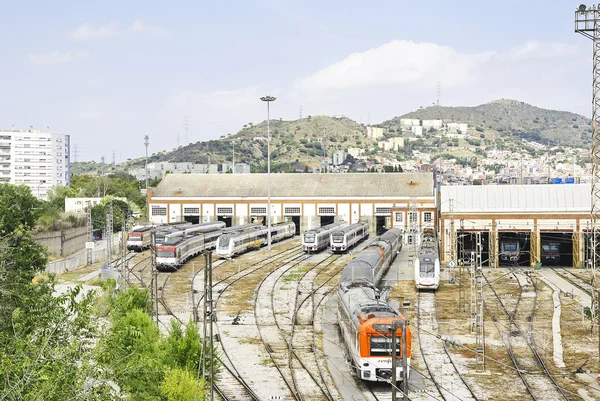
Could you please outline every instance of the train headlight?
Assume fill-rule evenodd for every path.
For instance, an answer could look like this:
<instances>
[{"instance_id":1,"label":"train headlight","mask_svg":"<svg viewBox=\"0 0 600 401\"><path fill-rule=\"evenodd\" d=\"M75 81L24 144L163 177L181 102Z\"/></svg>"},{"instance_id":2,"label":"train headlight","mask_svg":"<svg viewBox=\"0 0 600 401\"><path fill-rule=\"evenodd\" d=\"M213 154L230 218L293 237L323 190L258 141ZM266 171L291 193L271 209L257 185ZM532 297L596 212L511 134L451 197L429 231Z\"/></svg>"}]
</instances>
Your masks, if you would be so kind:
<instances>
[{"instance_id":1,"label":"train headlight","mask_svg":"<svg viewBox=\"0 0 600 401\"><path fill-rule=\"evenodd\" d=\"M369 363L363 363L364 368L365 367L368 367L369 365Z\"/></svg>"}]
</instances>

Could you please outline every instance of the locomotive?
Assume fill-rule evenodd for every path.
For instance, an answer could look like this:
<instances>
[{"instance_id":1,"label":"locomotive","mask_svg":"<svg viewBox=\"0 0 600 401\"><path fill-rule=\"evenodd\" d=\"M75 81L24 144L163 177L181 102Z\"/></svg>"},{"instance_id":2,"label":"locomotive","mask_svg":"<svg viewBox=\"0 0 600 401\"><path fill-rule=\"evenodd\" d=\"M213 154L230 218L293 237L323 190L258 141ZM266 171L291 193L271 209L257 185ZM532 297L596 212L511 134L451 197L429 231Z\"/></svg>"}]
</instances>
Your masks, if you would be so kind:
<instances>
[{"instance_id":1,"label":"locomotive","mask_svg":"<svg viewBox=\"0 0 600 401\"><path fill-rule=\"evenodd\" d=\"M269 228L264 226L255 224L250 224L236 227L232 227L229 231L224 230L223 234L219 237L216 252L217 256L224 258L230 258L237 254L243 253L251 249L257 249L267 244ZM284 239L293 237L295 234L295 223L291 222L282 222L271 226L271 241L276 242Z\"/></svg>"},{"instance_id":2,"label":"locomotive","mask_svg":"<svg viewBox=\"0 0 600 401\"><path fill-rule=\"evenodd\" d=\"M407 319L388 304L382 296L378 286L402 246L402 231L397 229L391 229L375 241L344 267L338 288L339 301L338 302L339 324L343 340L347 347L353 365L359 378L366 381L390 381L392 373L392 344L391 331L394 321ZM406 350L401 349L400 340L396 344L397 357L401 358L404 351L410 366L410 330L406 327ZM402 368L398 367L396 381L402 380ZM402 337L402 329L397 329L397 339ZM407 371L407 377L411 371Z\"/></svg>"},{"instance_id":3,"label":"locomotive","mask_svg":"<svg viewBox=\"0 0 600 401\"><path fill-rule=\"evenodd\" d=\"M355 245L369 236L368 229L368 222L364 221L360 221L360 222L331 231L330 238L331 249L334 253L339 252L344 252L351 248Z\"/></svg>"},{"instance_id":4,"label":"locomotive","mask_svg":"<svg viewBox=\"0 0 600 401\"><path fill-rule=\"evenodd\" d=\"M421 243L414 263L415 285L417 289L438 289L440 282L440 263L438 253L437 241L433 230L426 230L423 234Z\"/></svg>"},{"instance_id":5,"label":"locomotive","mask_svg":"<svg viewBox=\"0 0 600 401\"><path fill-rule=\"evenodd\" d=\"M302 245L303 251L308 252L318 252L323 249L328 248L330 244L330 235L332 231L339 227L347 226L347 222L343 221L323 226L318 228L305 231L303 237Z\"/></svg>"}]
</instances>

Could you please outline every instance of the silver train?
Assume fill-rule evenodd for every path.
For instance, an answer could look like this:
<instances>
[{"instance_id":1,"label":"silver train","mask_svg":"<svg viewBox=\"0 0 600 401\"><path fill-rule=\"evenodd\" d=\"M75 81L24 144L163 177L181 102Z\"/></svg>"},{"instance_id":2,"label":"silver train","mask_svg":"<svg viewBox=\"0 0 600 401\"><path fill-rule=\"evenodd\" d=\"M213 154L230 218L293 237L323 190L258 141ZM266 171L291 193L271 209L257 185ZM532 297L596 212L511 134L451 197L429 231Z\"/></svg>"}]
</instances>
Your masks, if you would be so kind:
<instances>
[{"instance_id":1,"label":"silver train","mask_svg":"<svg viewBox=\"0 0 600 401\"><path fill-rule=\"evenodd\" d=\"M154 245L163 245L167 238L167 235L175 233L181 233L182 236L184 230L193 225L190 223L183 223L179 224L156 227L154 238Z\"/></svg>"},{"instance_id":2,"label":"silver train","mask_svg":"<svg viewBox=\"0 0 600 401\"><path fill-rule=\"evenodd\" d=\"M127 241L126 245L128 250L140 252L151 247L151 236L155 229L154 225L135 228L127 234Z\"/></svg>"},{"instance_id":3,"label":"silver train","mask_svg":"<svg viewBox=\"0 0 600 401\"><path fill-rule=\"evenodd\" d=\"M330 236L331 232L337 228L346 226L348 223L344 221L339 221L339 222L323 226L318 228L305 231L303 236L302 245L303 251L308 252L318 252L329 247L330 245Z\"/></svg>"},{"instance_id":4,"label":"silver train","mask_svg":"<svg viewBox=\"0 0 600 401\"><path fill-rule=\"evenodd\" d=\"M239 226L238 230L233 230L229 232L224 232L218 240L216 252L217 256L224 258L230 258L236 255L241 254L251 249L257 249L267 244L268 238L268 227L261 225L250 224L252 225ZM284 239L293 237L295 234L295 224L292 222L282 222L271 226L271 241L276 242Z\"/></svg>"},{"instance_id":5,"label":"silver train","mask_svg":"<svg viewBox=\"0 0 600 401\"><path fill-rule=\"evenodd\" d=\"M415 285L417 289L438 289L440 282L440 264L438 252L437 241L434 231L428 230L423 233L422 240L414 263Z\"/></svg>"},{"instance_id":6,"label":"silver train","mask_svg":"<svg viewBox=\"0 0 600 401\"><path fill-rule=\"evenodd\" d=\"M360 221L360 222L334 230L330 233L330 247L333 252L344 252L356 245L356 244L369 236L368 229L368 222L364 221Z\"/></svg>"},{"instance_id":7,"label":"silver train","mask_svg":"<svg viewBox=\"0 0 600 401\"><path fill-rule=\"evenodd\" d=\"M402 246L402 231L397 229L391 229L377 239L354 259L346 265L342 273L338 289L339 299L338 303L339 325L343 340L347 347L352 364L358 377L366 381L389 381L391 377L392 358L391 360L392 346L390 330L394 321L406 319L387 303L384 292L382 299L378 286ZM410 331L407 327L407 359L410 366ZM398 330L397 357L401 357L403 351L400 346L401 330ZM396 381L402 380L402 368L398 366Z\"/></svg>"},{"instance_id":8,"label":"silver train","mask_svg":"<svg viewBox=\"0 0 600 401\"><path fill-rule=\"evenodd\" d=\"M214 223L206 223L190 226L184 230L177 231L167 234L162 244L157 244L156 249L156 266L158 271L174 271L180 268L185 262L206 250L211 250L215 248L217 239L221 236L225 223L220 222Z\"/></svg>"}]
</instances>

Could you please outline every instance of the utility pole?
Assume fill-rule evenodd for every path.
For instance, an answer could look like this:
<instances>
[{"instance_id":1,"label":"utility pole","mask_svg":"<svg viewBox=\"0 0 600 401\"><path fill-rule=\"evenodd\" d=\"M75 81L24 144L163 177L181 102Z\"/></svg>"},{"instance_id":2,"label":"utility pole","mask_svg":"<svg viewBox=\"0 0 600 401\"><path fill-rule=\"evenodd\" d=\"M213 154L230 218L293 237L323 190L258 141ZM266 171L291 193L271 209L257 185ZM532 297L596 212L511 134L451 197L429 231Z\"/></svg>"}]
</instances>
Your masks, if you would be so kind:
<instances>
[{"instance_id":1,"label":"utility pole","mask_svg":"<svg viewBox=\"0 0 600 401\"><path fill-rule=\"evenodd\" d=\"M185 142L184 146L186 146L189 144L188 139L188 134L190 122L190 118L189 116L185 116L183 117L183 121L185 132Z\"/></svg>"},{"instance_id":2,"label":"utility pole","mask_svg":"<svg viewBox=\"0 0 600 401\"><path fill-rule=\"evenodd\" d=\"M465 236L464 231L464 221L462 218L460 221L460 230L458 238L459 258L458 257L459 275L459 293L458 310L461 312L465 312L466 306L466 290L464 282L463 272L465 254L464 245L464 240Z\"/></svg>"},{"instance_id":3,"label":"utility pole","mask_svg":"<svg viewBox=\"0 0 600 401\"><path fill-rule=\"evenodd\" d=\"M147 134L144 136L145 154L145 182L146 192L147 194L148 186L148 151L149 141L149 137Z\"/></svg>"},{"instance_id":4,"label":"utility pole","mask_svg":"<svg viewBox=\"0 0 600 401\"><path fill-rule=\"evenodd\" d=\"M214 401L214 359L213 350L214 346L213 339L213 322L214 318L212 290L212 252L205 252L204 289L204 296L203 305L204 309L203 326L203 336L201 360L202 366L202 376L206 381L206 364L207 358L206 351L208 347L208 357L210 361L208 374L209 376L210 395L209 400ZM207 324L208 326L208 338L207 335Z\"/></svg>"},{"instance_id":5,"label":"utility pole","mask_svg":"<svg viewBox=\"0 0 600 401\"><path fill-rule=\"evenodd\" d=\"M158 279L158 273L156 267L156 259L155 236L154 230L151 234L151 290L151 301L153 310L153 314L155 317L155 323L158 328L159 325L158 302L158 287L157 283Z\"/></svg>"},{"instance_id":6,"label":"utility pole","mask_svg":"<svg viewBox=\"0 0 600 401\"><path fill-rule=\"evenodd\" d=\"M592 332L595 325L600 325L600 314L596 312L598 307L597 276L597 271L599 263L598 240L598 235L600 219L600 134L598 127L600 119L600 8L593 5L589 8L582 3L575 12L575 31L592 40L593 44L592 85L592 143L591 156L592 160L591 221L591 256L592 278L592 302L591 306L592 318ZM598 333L599 337L598 342L599 362L600 366L600 327Z\"/></svg>"},{"instance_id":7,"label":"utility pole","mask_svg":"<svg viewBox=\"0 0 600 401\"><path fill-rule=\"evenodd\" d=\"M232 170L232 174L235 174L235 142L236 141L232 140L233 150L232 165L233 163Z\"/></svg>"},{"instance_id":8,"label":"utility pole","mask_svg":"<svg viewBox=\"0 0 600 401\"><path fill-rule=\"evenodd\" d=\"M475 320L476 336L476 364L479 371L485 371L485 332L483 308L483 283L482 260L482 249L480 241L478 244L478 250L476 255L475 272L476 307L476 316Z\"/></svg>"},{"instance_id":9,"label":"utility pole","mask_svg":"<svg viewBox=\"0 0 600 401\"><path fill-rule=\"evenodd\" d=\"M79 144L77 143L76 142L73 146L73 153L72 151L74 158L73 162L78 162L79 154Z\"/></svg>"},{"instance_id":10,"label":"utility pole","mask_svg":"<svg viewBox=\"0 0 600 401\"><path fill-rule=\"evenodd\" d=\"M86 213L87 222L87 226L88 240L93 243L94 240L93 235L93 228L91 211L92 207L90 201L87 201L87 205L85 209ZM91 265L93 262L93 248L87 248L87 265Z\"/></svg>"},{"instance_id":11,"label":"utility pole","mask_svg":"<svg viewBox=\"0 0 600 401\"><path fill-rule=\"evenodd\" d=\"M116 159L115 155L116 153L114 149L112 152L112 166L115 167L116 165Z\"/></svg>"},{"instance_id":12,"label":"utility pole","mask_svg":"<svg viewBox=\"0 0 600 401\"><path fill-rule=\"evenodd\" d=\"M401 346L400 350L402 358L401 357L402 379L402 400L408 400L408 388L407 365L407 358L406 351L407 347L406 328L406 320L402 319L403 320L393 320L391 329L392 351L392 364L391 381L392 401L397 401L397 366L398 362L397 357L397 330L401 329Z\"/></svg>"},{"instance_id":13,"label":"utility pole","mask_svg":"<svg viewBox=\"0 0 600 401\"><path fill-rule=\"evenodd\" d=\"M105 232L106 250L106 264L107 268L111 268L111 263L110 261L112 253L112 243L113 239L112 232L113 228L112 221L112 207L110 212L106 214Z\"/></svg>"}]
</instances>

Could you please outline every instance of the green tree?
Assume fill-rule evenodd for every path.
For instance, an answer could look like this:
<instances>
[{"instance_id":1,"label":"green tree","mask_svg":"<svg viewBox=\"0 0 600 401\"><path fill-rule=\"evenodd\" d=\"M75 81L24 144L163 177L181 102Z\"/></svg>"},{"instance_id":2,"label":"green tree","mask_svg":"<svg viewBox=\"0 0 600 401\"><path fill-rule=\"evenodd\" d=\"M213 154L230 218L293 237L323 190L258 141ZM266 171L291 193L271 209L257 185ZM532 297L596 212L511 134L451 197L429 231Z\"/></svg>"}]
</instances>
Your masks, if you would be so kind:
<instances>
[{"instance_id":1,"label":"green tree","mask_svg":"<svg viewBox=\"0 0 600 401\"><path fill-rule=\"evenodd\" d=\"M196 381L196 377L193 373L183 369L173 368L166 372L163 380L160 385L160 394L168 401L191 401L204 399L205 393L204 383L201 379Z\"/></svg>"},{"instance_id":2,"label":"green tree","mask_svg":"<svg viewBox=\"0 0 600 401\"><path fill-rule=\"evenodd\" d=\"M34 226L40 214L40 203L31 193L30 188L22 185L18 186L8 184L0 185L0 237L18 230L31 230Z\"/></svg>"}]
</instances>

